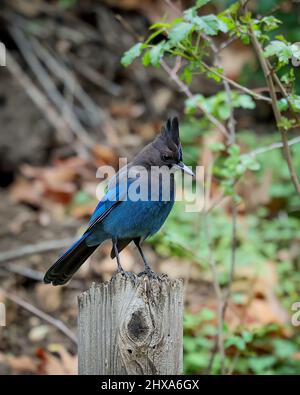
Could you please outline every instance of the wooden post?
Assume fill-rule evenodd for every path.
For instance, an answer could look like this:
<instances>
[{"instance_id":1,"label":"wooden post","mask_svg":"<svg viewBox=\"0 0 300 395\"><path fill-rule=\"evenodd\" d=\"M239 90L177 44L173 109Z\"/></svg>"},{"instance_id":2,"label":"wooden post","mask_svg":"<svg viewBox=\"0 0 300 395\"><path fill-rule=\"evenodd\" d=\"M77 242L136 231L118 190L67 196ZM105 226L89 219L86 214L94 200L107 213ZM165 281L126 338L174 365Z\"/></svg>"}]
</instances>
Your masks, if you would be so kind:
<instances>
[{"instance_id":1,"label":"wooden post","mask_svg":"<svg viewBox=\"0 0 300 395\"><path fill-rule=\"evenodd\" d=\"M156 375L167 374L174 375L182 373L183 341L182 317L183 313L183 284L182 280L171 281L167 276L161 276L157 279L150 279L146 276L138 277L134 275L135 282L118 273L109 283L93 284L89 290L81 294L78 299L79 307L79 330L78 343L79 374L108 375L130 374L141 375Z\"/></svg>"}]
</instances>

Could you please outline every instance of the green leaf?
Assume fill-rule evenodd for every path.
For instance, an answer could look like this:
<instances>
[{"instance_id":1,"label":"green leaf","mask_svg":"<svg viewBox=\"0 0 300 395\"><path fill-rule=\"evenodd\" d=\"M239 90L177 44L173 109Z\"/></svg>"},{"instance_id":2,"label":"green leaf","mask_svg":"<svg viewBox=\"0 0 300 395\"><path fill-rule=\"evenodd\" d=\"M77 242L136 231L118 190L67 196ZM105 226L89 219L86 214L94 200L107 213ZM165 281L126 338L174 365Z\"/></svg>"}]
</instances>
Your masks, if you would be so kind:
<instances>
[{"instance_id":1,"label":"green leaf","mask_svg":"<svg viewBox=\"0 0 300 395\"><path fill-rule=\"evenodd\" d=\"M207 76L210 78L214 79L216 82L220 82L222 78L213 71L215 71L219 74L220 74L224 71L223 70L222 68L213 68L212 70L207 72Z\"/></svg>"},{"instance_id":2,"label":"green leaf","mask_svg":"<svg viewBox=\"0 0 300 395\"><path fill-rule=\"evenodd\" d=\"M276 361L276 357L272 355L268 355L270 356L261 356L253 357L249 358L249 365L252 370L257 374L261 374L262 373L266 370L272 367Z\"/></svg>"},{"instance_id":3,"label":"green leaf","mask_svg":"<svg viewBox=\"0 0 300 395\"><path fill-rule=\"evenodd\" d=\"M255 103L253 99L250 95L244 94L242 94L237 96L236 100L234 100L234 106L236 107L240 107L246 109L254 109L255 107Z\"/></svg>"},{"instance_id":4,"label":"green leaf","mask_svg":"<svg viewBox=\"0 0 300 395\"><path fill-rule=\"evenodd\" d=\"M274 351L275 353L278 357L283 359L291 357L294 354L298 351L297 346L290 341L289 340L281 339L274 339L273 343L274 347Z\"/></svg>"},{"instance_id":5,"label":"green leaf","mask_svg":"<svg viewBox=\"0 0 300 395\"><path fill-rule=\"evenodd\" d=\"M292 56L298 60L300 60L300 45L296 43L290 46L292 52Z\"/></svg>"},{"instance_id":6,"label":"green leaf","mask_svg":"<svg viewBox=\"0 0 300 395\"><path fill-rule=\"evenodd\" d=\"M265 25L264 28L265 31L271 31L277 28L282 22L283 21L281 21L272 15L264 17L260 20L260 24L264 24Z\"/></svg>"},{"instance_id":7,"label":"green leaf","mask_svg":"<svg viewBox=\"0 0 300 395\"><path fill-rule=\"evenodd\" d=\"M239 155L240 151L240 147L238 145L234 144L235 145L231 145L228 149L228 153L233 156Z\"/></svg>"},{"instance_id":8,"label":"green leaf","mask_svg":"<svg viewBox=\"0 0 300 395\"><path fill-rule=\"evenodd\" d=\"M217 109L217 113L220 119L221 118L222 120L226 120L230 117L231 109L227 103L222 104L224 105L218 107Z\"/></svg>"},{"instance_id":9,"label":"green leaf","mask_svg":"<svg viewBox=\"0 0 300 395\"><path fill-rule=\"evenodd\" d=\"M247 330L245 330L242 332L242 336L246 343L250 343L253 339L253 333Z\"/></svg>"},{"instance_id":10,"label":"green leaf","mask_svg":"<svg viewBox=\"0 0 300 395\"><path fill-rule=\"evenodd\" d=\"M190 65L186 66L180 76L180 79L184 81L187 85L191 85L190 84L192 81L192 71L190 67L188 66Z\"/></svg>"},{"instance_id":11,"label":"green leaf","mask_svg":"<svg viewBox=\"0 0 300 395\"><path fill-rule=\"evenodd\" d=\"M121 60L121 64L125 67L127 67L138 57L139 57L142 51L143 47L143 43L137 43L127 51L124 54Z\"/></svg>"},{"instance_id":12,"label":"green leaf","mask_svg":"<svg viewBox=\"0 0 300 395\"><path fill-rule=\"evenodd\" d=\"M202 369L207 367L207 362L209 359L208 355L203 354L205 353L196 352L192 352L188 354L187 354L185 358L185 365L189 366L191 369L195 370Z\"/></svg>"},{"instance_id":13,"label":"green leaf","mask_svg":"<svg viewBox=\"0 0 300 395\"><path fill-rule=\"evenodd\" d=\"M215 35L220 31L226 33L228 30L227 24L223 21L221 17L219 19L216 15L212 14L207 15L203 16L198 16L195 8L189 8L191 9L187 9L184 13L185 20L196 25L197 30L203 31L205 34L210 35Z\"/></svg>"},{"instance_id":14,"label":"green leaf","mask_svg":"<svg viewBox=\"0 0 300 395\"><path fill-rule=\"evenodd\" d=\"M198 94L196 95L195 95L185 101L185 109L187 114L191 114L195 112L199 104L204 105L205 105L205 99L203 95L199 94Z\"/></svg>"},{"instance_id":15,"label":"green leaf","mask_svg":"<svg viewBox=\"0 0 300 395\"><path fill-rule=\"evenodd\" d=\"M230 16L222 15L222 14L218 16L218 18L219 20L226 24L228 31L231 31L235 29L236 27L236 23L234 19Z\"/></svg>"},{"instance_id":16,"label":"green leaf","mask_svg":"<svg viewBox=\"0 0 300 395\"><path fill-rule=\"evenodd\" d=\"M193 24L187 22L183 22L174 26L170 32L169 32L168 36L172 44L176 44L188 37L188 36L193 29L194 28Z\"/></svg>"},{"instance_id":17,"label":"green leaf","mask_svg":"<svg viewBox=\"0 0 300 395\"><path fill-rule=\"evenodd\" d=\"M229 338L228 338L225 343L225 347L228 348L232 346L235 346L238 350L242 351L245 350L246 346L245 341L242 337L237 336L233 336Z\"/></svg>"},{"instance_id":18,"label":"green leaf","mask_svg":"<svg viewBox=\"0 0 300 395\"><path fill-rule=\"evenodd\" d=\"M142 63L146 68L150 63L150 51L146 51L143 56L142 59Z\"/></svg>"},{"instance_id":19,"label":"green leaf","mask_svg":"<svg viewBox=\"0 0 300 395\"><path fill-rule=\"evenodd\" d=\"M291 95L290 97L289 95L289 100L291 103L294 111L299 112L300 112L300 96L296 95Z\"/></svg>"},{"instance_id":20,"label":"green leaf","mask_svg":"<svg viewBox=\"0 0 300 395\"><path fill-rule=\"evenodd\" d=\"M199 8L205 5L211 1L212 0L197 0L196 3L195 7L198 8Z\"/></svg>"},{"instance_id":21,"label":"green leaf","mask_svg":"<svg viewBox=\"0 0 300 395\"><path fill-rule=\"evenodd\" d=\"M227 25L222 21L217 18L217 16L216 16L212 14L201 17L199 17L195 18L194 22L198 28L208 35L216 35L219 31L226 32L228 31Z\"/></svg>"},{"instance_id":22,"label":"green leaf","mask_svg":"<svg viewBox=\"0 0 300 395\"><path fill-rule=\"evenodd\" d=\"M289 59L293 56L293 51L290 45L287 44L281 41L275 40L274 40L265 48L264 52L264 56L266 57L270 57L275 55L278 59L281 62L285 64L288 63Z\"/></svg>"},{"instance_id":23,"label":"green leaf","mask_svg":"<svg viewBox=\"0 0 300 395\"><path fill-rule=\"evenodd\" d=\"M278 128L281 128L287 131L292 127L295 122L295 120L293 119L289 119L286 117L282 116L279 122L278 123Z\"/></svg>"},{"instance_id":24,"label":"green leaf","mask_svg":"<svg viewBox=\"0 0 300 395\"><path fill-rule=\"evenodd\" d=\"M203 308L200 313L199 316L201 319L201 321L210 321L215 318L216 314L215 311L211 310L207 308Z\"/></svg>"},{"instance_id":25,"label":"green leaf","mask_svg":"<svg viewBox=\"0 0 300 395\"><path fill-rule=\"evenodd\" d=\"M225 146L223 143L217 142L219 143L213 143L209 145L209 149L214 152L217 152L225 150L226 147Z\"/></svg>"},{"instance_id":26,"label":"green leaf","mask_svg":"<svg viewBox=\"0 0 300 395\"><path fill-rule=\"evenodd\" d=\"M238 12L239 11L241 6L241 2L239 1L238 1L234 3L227 9L229 13L233 16L236 16Z\"/></svg>"},{"instance_id":27,"label":"green leaf","mask_svg":"<svg viewBox=\"0 0 300 395\"><path fill-rule=\"evenodd\" d=\"M158 67L160 66L160 61L162 58L164 54L166 47L166 43L164 40L157 45L152 48L150 52L150 61L153 66Z\"/></svg>"},{"instance_id":28,"label":"green leaf","mask_svg":"<svg viewBox=\"0 0 300 395\"><path fill-rule=\"evenodd\" d=\"M285 111L287 110L289 106L288 107L288 102L286 98L281 98L281 99L277 101L277 105L280 111L283 112L281 111Z\"/></svg>"},{"instance_id":29,"label":"green leaf","mask_svg":"<svg viewBox=\"0 0 300 395\"><path fill-rule=\"evenodd\" d=\"M151 25L149 29L150 30L156 29L159 28L169 28L171 25L171 23L162 22L158 22L156 23Z\"/></svg>"}]
</instances>

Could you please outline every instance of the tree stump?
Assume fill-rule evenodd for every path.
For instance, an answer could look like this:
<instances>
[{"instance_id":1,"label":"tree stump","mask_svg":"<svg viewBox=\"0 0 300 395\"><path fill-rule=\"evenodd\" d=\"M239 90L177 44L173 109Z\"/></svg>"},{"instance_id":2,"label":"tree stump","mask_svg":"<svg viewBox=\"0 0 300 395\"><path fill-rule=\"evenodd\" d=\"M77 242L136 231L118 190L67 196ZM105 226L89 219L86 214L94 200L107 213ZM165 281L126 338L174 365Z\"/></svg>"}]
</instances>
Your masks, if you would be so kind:
<instances>
[{"instance_id":1,"label":"tree stump","mask_svg":"<svg viewBox=\"0 0 300 395\"><path fill-rule=\"evenodd\" d=\"M177 280L171 281L167 276L161 276L156 279L133 275L134 281L118 273L109 283L93 284L90 289L79 296L79 316L78 320L79 328L78 344L79 374L108 375L130 374L141 375L158 375L167 374L174 375L182 373L183 335L182 321L183 317L183 280Z\"/></svg>"}]
</instances>

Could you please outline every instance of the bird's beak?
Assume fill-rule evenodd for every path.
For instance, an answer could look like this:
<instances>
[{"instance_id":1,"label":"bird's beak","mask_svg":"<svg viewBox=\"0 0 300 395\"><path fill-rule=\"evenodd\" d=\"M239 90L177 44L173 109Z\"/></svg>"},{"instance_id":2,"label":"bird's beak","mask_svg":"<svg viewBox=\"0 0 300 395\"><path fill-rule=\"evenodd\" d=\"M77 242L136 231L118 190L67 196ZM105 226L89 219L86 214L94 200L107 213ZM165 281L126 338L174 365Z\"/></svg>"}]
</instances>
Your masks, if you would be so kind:
<instances>
[{"instance_id":1,"label":"bird's beak","mask_svg":"<svg viewBox=\"0 0 300 395\"><path fill-rule=\"evenodd\" d=\"M174 165L177 169L181 170L186 173L194 177L195 177L195 175L193 171L187 166L182 162L179 163Z\"/></svg>"}]
</instances>

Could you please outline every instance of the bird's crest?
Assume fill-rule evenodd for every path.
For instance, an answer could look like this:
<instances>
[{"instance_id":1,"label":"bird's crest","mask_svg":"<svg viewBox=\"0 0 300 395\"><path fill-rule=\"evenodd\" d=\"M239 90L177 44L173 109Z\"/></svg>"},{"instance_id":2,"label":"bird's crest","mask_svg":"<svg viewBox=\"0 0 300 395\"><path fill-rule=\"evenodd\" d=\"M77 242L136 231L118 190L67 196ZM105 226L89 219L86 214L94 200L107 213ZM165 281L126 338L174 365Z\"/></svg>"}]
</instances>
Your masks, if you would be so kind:
<instances>
[{"instance_id":1,"label":"bird's crest","mask_svg":"<svg viewBox=\"0 0 300 395\"><path fill-rule=\"evenodd\" d=\"M176 146L180 146L179 127L178 120L177 116L173 118L169 118L166 123L162 128L161 133L161 135L167 144L168 146L169 144L167 143L172 143L172 142L176 144Z\"/></svg>"}]
</instances>

